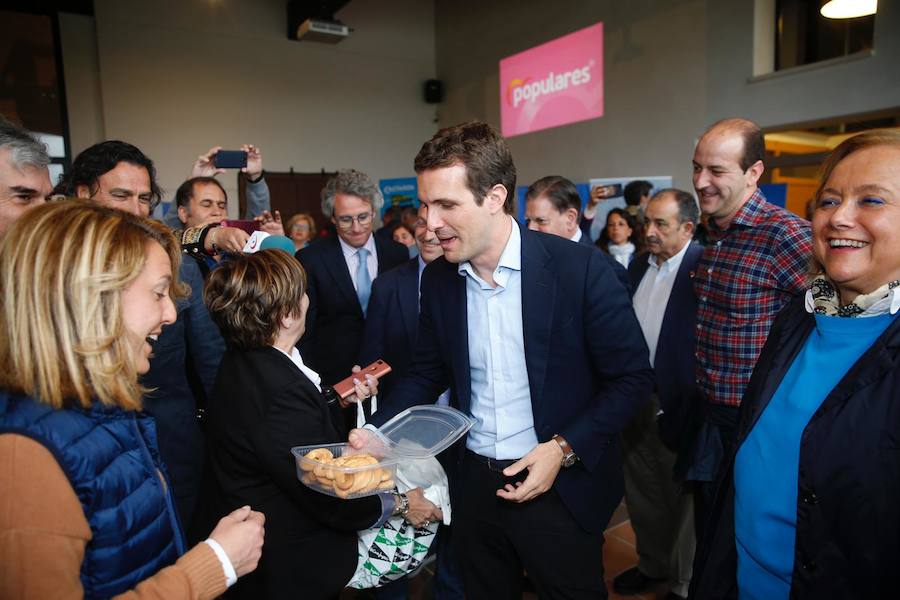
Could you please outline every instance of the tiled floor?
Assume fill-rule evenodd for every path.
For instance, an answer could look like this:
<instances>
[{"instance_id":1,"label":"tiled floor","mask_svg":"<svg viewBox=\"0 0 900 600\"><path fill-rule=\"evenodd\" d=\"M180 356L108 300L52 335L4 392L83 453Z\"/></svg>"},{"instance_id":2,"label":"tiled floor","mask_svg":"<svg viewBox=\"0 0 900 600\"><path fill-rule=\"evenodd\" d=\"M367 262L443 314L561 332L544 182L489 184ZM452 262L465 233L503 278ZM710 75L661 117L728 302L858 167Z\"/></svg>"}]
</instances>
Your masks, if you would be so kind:
<instances>
[{"instance_id":1,"label":"tiled floor","mask_svg":"<svg viewBox=\"0 0 900 600\"><path fill-rule=\"evenodd\" d=\"M661 586L655 591L639 595L623 596L612 591L612 578L637 564L634 534L624 504L616 511L610 521L610 525L606 532L606 541L604 545L603 558L604 572L610 600L662 600L668 591L665 586ZM409 591L409 600L431 600L431 581L433 574L431 567L426 567L421 574L411 580ZM369 600L375 597L368 591L346 590L341 596L341 600ZM530 593L525 593L522 600L537 600L537 595Z\"/></svg>"}]
</instances>

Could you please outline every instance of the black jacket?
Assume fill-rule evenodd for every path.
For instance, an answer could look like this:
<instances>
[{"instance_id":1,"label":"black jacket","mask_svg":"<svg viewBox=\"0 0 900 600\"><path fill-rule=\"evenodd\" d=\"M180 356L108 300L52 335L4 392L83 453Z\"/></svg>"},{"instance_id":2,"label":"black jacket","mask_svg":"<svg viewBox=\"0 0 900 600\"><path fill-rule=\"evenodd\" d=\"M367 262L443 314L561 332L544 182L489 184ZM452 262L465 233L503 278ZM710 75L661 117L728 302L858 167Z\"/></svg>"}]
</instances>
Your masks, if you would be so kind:
<instances>
[{"instance_id":1,"label":"black jacket","mask_svg":"<svg viewBox=\"0 0 900 600\"><path fill-rule=\"evenodd\" d=\"M697 264L703 252L702 247L692 242L685 252L675 278L664 314L657 344L654 365L655 387L663 413L658 418L659 437L673 452L682 453L689 447L691 440L691 430L689 422L696 397L694 346L696 329L697 301L693 287L693 280ZM649 267L649 254L645 253L635 257L628 268L632 299Z\"/></svg>"},{"instance_id":2,"label":"black jacket","mask_svg":"<svg viewBox=\"0 0 900 600\"><path fill-rule=\"evenodd\" d=\"M348 376L357 359L364 330L364 317L337 235L316 242L297 252L296 256L307 272L309 305L306 322L306 331L298 346L306 363L321 376L324 385L332 385ZM379 275L384 272L409 260L408 248L391 240L383 241L376 237L375 242Z\"/></svg>"},{"instance_id":3,"label":"black jacket","mask_svg":"<svg viewBox=\"0 0 900 600\"><path fill-rule=\"evenodd\" d=\"M846 599L895 596L896 592L896 573L900 560L900 318L894 321L828 395L803 432L799 461L796 548L791 593L791 599ZM736 445L720 473L715 503L696 554L690 598L737 598L733 471L736 449L747 437L814 327L814 317L806 312L802 295L790 304L777 316L753 373L741 405Z\"/></svg>"},{"instance_id":4,"label":"black jacket","mask_svg":"<svg viewBox=\"0 0 900 600\"><path fill-rule=\"evenodd\" d=\"M298 480L291 448L295 446L338 442L342 441L329 407L310 380L281 351L269 347L245 352L230 350L225 352L208 411L207 440L211 480L203 497L214 506L217 519L244 504L265 514L266 539L258 570L240 579L229 592L229 597L249 598L335 598L352 576L357 563L357 530L369 528L381 517L381 501L375 496L352 500L341 500L309 489Z\"/></svg>"}]
</instances>

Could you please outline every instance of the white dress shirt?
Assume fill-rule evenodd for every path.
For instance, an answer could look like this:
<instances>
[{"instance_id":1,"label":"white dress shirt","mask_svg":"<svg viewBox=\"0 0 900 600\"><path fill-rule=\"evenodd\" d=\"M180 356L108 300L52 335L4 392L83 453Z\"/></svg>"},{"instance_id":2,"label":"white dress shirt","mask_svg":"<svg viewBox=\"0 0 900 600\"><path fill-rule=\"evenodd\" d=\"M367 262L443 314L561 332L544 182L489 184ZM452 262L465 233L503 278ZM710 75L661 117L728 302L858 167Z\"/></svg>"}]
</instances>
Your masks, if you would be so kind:
<instances>
[{"instance_id":1,"label":"white dress shirt","mask_svg":"<svg viewBox=\"0 0 900 600\"><path fill-rule=\"evenodd\" d=\"M358 291L357 283L356 279L359 266L359 261L358 248L351 246L338 236L339 241L354 289ZM374 237L371 233L369 238L362 247L368 249L367 264L370 280L374 281L378 274L378 262Z\"/></svg>"},{"instance_id":2,"label":"white dress shirt","mask_svg":"<svg viewBox=\"0 0 900 600\"><path fill-rule=\"evenodd\" d=\"M572 241L577 243L581 241L583 234L582 230L580 228L576 228L575 233L569 239Z\"/></svg>"},{"instance_id":3,"label":"white dress shirt","mask_svg":"<svg viewBox=\"0 0 900 600\"><path fill-rule=\"evenodd\" d=\"M476 421L467 438L467 448L480 455L501 460L521 458L535 447L538 442L534 426L529 383L525 355L522 306L521 251L521 234L516 223L511 219L511 234L492 277L498 287L494 288L477 276L473 266L467 261L459 264L458 273L466 278L467 325L471 389L470 412Z\"/></svg>"},{"instance_id":4,"label":"white dress shirt","mask_svg":"<svg viewBox=\"0 0 900 600\"><path fill-rule=\"evenodd\" d=\"M305 365L299 352L296 347L292 348L291 354L286 353L282 349L272 346L274 348L289 358L297 367L314 385L321 394L321 378L318 373L314 371Z\"/></svg>"},{"instance_id":5,"label":"white dress shirt","mask_svg":"<svg viewBox=\"0 0 900 600\"><path fill-rule=\"evenodd\" d=\"M649 349L651 366L655 365L655 355L662 323L677 273L690 242L687 242L679 252L658 266L656 256L649 255L648 260L649 265L637 288L633 298L633 307Z\"/></svg>"}]
</instances>

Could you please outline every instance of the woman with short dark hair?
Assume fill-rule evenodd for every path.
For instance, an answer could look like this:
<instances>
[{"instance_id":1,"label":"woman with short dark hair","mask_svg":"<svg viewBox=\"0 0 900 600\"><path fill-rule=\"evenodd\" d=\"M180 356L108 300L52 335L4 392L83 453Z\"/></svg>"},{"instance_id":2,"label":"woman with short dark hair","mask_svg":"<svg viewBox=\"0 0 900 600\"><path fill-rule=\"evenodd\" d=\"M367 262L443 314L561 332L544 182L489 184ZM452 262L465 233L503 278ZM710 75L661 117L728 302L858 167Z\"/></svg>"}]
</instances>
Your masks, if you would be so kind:
<instances>
[{"instance_id":1,"label":"woman with short dark hair","mask_svg":"<svg viewBox=\"0 0 900 600\"><path fill-rule=\"evenodd\" d=\"M204 293L212 318L220 328L227 346L207 412L208 457L214 483L207 492L216 515L251 502L267 514L268 533L267 544L258 572L237 584L232 593L239 598L335 598L350 580L357 565L357 531L378 526L400 510L404 499L394 491L345 501L313 490L299 482L291 447L339 442L347 438L340 428L341 418L322 396L319 375L306 366L295 345L303 333L309 300L306 295L306 276L298 260L281 250L267 250L237 257L213 270ZM439 510L424 497L421 488L407 493L409 519L418 518L423 511L437 518ZM373 379L356 385L356 397L366 397L377 388Z\"/></svg>"}]
</instances>

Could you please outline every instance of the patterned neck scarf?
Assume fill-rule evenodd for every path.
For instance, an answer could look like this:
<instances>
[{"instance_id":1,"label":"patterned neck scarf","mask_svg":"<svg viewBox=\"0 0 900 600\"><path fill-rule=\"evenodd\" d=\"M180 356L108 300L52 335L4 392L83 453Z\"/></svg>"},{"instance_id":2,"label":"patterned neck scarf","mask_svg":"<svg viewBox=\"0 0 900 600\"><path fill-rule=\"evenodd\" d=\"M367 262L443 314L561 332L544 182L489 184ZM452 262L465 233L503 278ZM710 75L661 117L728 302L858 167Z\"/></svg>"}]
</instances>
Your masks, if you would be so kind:
<instances>
[{"instance_id":1,"label":"patterned neck scarf","mask_svg":"<svg viewBox=\"0 0 900 600\"><path fill-rule=\"evenodd\" d=\"M825 274L820 274L815 277L807 297L808 303L811 297L813 307L812 312L825 315L843 317L873 316L892 312L893 297L900 292L894 288L900 287L900 280L891 281L868 294L862 294L858 296L850 303L846 305L841 305L839 295L835 287Z\"/></svg>"}]
</instances>

